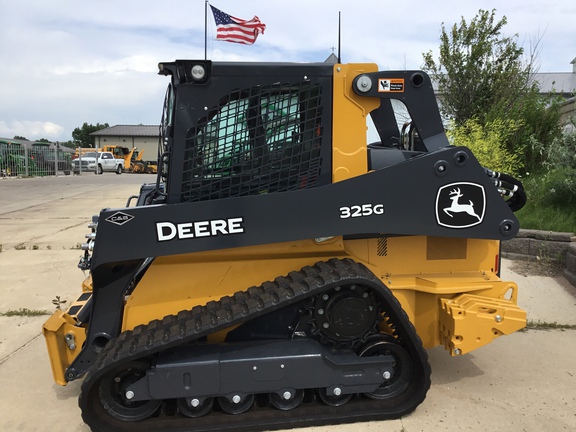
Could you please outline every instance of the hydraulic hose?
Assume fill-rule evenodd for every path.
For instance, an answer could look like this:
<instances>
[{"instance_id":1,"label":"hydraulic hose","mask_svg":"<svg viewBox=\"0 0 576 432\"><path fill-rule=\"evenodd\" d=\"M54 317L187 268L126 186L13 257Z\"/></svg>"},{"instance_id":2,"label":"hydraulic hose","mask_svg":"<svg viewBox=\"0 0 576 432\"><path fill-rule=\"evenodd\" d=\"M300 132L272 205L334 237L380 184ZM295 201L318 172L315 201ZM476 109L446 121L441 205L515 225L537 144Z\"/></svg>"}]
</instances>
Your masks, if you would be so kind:
<instances>
[{"instance_id":1,"label":"hydraulic hose","mask_svg":"<svg viewBox=\"0 0 576 432\"><path fill-rule=\"evenodd\" d=\"M512 211L515 212L523 208L526 203L527 199L525 191L521 182L515 178L507 174L494 171L485 168L485 171L488 176L493 179L493 183L503 197L508 197L507 201L506 201Z\"/></svg>"}]
</instances>

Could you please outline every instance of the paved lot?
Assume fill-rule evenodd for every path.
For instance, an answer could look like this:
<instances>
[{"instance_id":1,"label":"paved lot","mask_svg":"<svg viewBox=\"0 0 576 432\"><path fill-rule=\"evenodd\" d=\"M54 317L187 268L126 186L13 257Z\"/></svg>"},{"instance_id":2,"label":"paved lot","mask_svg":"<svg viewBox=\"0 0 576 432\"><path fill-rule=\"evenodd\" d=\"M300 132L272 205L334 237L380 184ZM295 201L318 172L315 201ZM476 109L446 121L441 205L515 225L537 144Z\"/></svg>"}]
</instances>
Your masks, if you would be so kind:
<instances>
[{"instance_id":1,"label":"paved lot","mask_svg":"<svg viewBox=\"0 0 576 432\"><path fill-rule=\"evenodd\" d=\"M424 403L411 415L395 421L302 429L298 431L319 432L352 431L356 432L476 431L496 430L517 431L576 431L576 330L529 330L506 337L468 355L451 359L440 347L429 351L432 368L432 386ZM0 179L0 313L22 308L53 310L52 300L58 297L70 301L78 296L84 275L76 267L81 252L77 247L84 239L91 216L104 207L123 207L128 196L137 194L141 183L155 181L154 176L126 174L85 175L78 177L54 177L43 179ZM82 423L76 401L79 391L78 381L63 388L53 383L43 338L39 331L46 317L17 316L12 318L0 315L0 431L34 431L65 430L69 432L89 431ZM573 288L561 277L524 276L515 272L515 262L504 261L503 278L517 282L520 287L520 303L528 312L530 321L576 325L576 299Z\"/></svg>"}]
</instances>

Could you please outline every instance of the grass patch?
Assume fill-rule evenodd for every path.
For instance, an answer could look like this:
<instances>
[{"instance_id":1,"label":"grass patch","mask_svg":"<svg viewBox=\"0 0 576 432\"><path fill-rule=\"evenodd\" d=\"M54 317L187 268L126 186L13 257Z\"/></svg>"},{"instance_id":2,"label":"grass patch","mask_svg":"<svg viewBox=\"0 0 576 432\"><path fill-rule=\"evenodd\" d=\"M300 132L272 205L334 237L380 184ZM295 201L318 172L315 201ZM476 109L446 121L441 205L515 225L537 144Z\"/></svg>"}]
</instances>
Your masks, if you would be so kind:
<instances>
[{"instance_id":1,"label":"grass patch","mask_svg":"<svg viewBox=\"0 0 576 432\"><path fill-rule=\"evenodd\" d=\"M560 208L556 206L539 206L537 202L530 202L530 194L527 203L525 207L516 213L522 228L558 232L576 232L576 211Z\"/></svg>"},{"instance_id":2,"label":"grass patch","mask_svg":"<svg viewBox=\"0 0 576 432\"><path fill-rule=\"evenodd\" d=\"M576 232L576 181L573 170L560 168L553 171L535 175L530 175L522 180L527 196L527 202L524 208L516 213L522 228L560 232Z\"/></svg>"},{"instance_id":3,"label":"grass patch","mask_svg":"<svg viewBox=\"0 0 576 432\"><path fill-rule=\"evenodd\" d=\"M24 308L20 308L17 310L8 310L10 311L0 313L0 316L12 317L15 316L22 316L33 317L51 315L51 312L45 310L41 310Z\"/></svg>"},{"instance_id":4,"label":"grass patch","mask_svg":"<svg viewBox=\"0 0 576 432\"><path fill-rule=\"evenodd\" d=\"M568 324L559 324L556 322L545 322L528 320L525 330L576 330L576 325Z\"/></svg>"}]
</instances>

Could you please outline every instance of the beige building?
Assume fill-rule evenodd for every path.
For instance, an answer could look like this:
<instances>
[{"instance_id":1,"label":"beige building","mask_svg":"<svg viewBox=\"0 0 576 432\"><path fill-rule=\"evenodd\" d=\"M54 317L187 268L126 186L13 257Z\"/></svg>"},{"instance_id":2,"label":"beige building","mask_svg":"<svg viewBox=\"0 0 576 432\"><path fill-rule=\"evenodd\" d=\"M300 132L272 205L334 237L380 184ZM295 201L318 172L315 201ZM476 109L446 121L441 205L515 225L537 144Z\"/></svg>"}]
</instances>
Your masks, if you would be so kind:
<instances>
[{"instance_id":1,"label":"beige building","mask_svg":"<svg viewBox=\"0 0 576 432\"><path fill-rule=\"evenodd\" d=\"M142 160L147 161L157 161L158 157L159 129L159 125L117 125L91 133L90 135L95 137L95 144L99 149L106 145L114 145L126 147L130 149L135 148L140 152L145 151Z\"/></svg>"},{"instance_id":2,"label":"beige building","mask_svg":"<svg viewBox=\"0 0 576 432\"><path fill-rule=\"evenodd\" d=\"M574 123L576 120L576 100L575 96L576 90L576 57L571 61L572 67L572 72L548 73L536 73L534 77L538 83L542 94L549 95L555 95L563 97L565 100L561 108L561 123L565 130L569 132L574 131Z\"/></svg>"}]
</instances>

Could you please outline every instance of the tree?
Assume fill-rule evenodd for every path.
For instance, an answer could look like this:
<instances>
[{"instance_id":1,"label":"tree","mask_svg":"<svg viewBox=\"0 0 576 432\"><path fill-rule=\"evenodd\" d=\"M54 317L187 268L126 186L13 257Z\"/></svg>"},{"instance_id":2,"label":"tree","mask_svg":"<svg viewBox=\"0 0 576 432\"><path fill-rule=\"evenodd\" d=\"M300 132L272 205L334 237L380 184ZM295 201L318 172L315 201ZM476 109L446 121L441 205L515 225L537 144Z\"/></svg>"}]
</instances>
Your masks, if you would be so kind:
<instances>
[{"instance_id":1,"label":"tree","mask_svg":"<svg viewBox=\"0 0 576 432\"><path fill-rule=\"evenodd\" d=\"M508 111L501 114L502 117L522 119L523 124L507 142L507 147L512 151L521 151L524 155L524 164L527 172L542 172L548 156L548 149L562 134L562 129L560 124L561 112L561 97L550 95L546 98L541 96L534 83L531 90L518 98L517 104Z\"/></svg>"},{"instance_id":2,"label":"tree","mask_svg":"<svg viewBox=\"0 0 576 432\"><path fill-rule=\"evenodd\" d=\"M51 141L45 138L42 138L40 139L35 142L47 143L51 143Z\"/></svg>"},{"instance_id":3,"label":"tree","mask_svg":"<svg viewBox=\"0 0 576 432\"><path fill-rule=\"evenodd\" d=\"M434 60L432 50L424 54L424 69L432 74L438 85L438 90L441 95L443 114L459 125L469 119L476 117L481 124L485 124L485 118L494 106L510 104L513 95L525 91L531 70L530 64L526 69L522 63L523 49L517 45L513 38L501 36L501 31L507 22L506 17L495 23L495 9L491 12L480 10L475 18L468 24L463 17L459 25L454 24L448 32L443 23L440 38L441 42L438 63Z\"/></svg>"},{"instance_id":4,"label":"tree","mask_svg":"<svg viewBox=\"0 0 576 432\"><path fill-rule=\"evenodd\" d=\"M441 111L457 128L472 119L482 127L500 120L512 121L518 128L511 134L507 134L505 145L510 154L523 154L523 164L528 171L541 168L543 152L541 148L549 145L560 134L559 113L556 103L542 97L537 83L533 81L534 65L536 61L536 46L525 60L524 49L516 43L517 34L512 37L502 37L502 31L507 23L506 16L497 21L495 8L490 12L481 9L469 23L463 18L449 30L442 24L439 55L437 62L431 51L424 54L424 69L429 72L437 83L441 101Z\"/></svg>"},{"instance_id":5,"label":"tree","mask_svg":"<svg viewBox=\"0 0 576 432\"><path fill-rule=\"evenodd\" d=\"M90 136L90 134L99 130L104 129L109 127L109 124L107 123L102 124L98 123L95 125L89 124L85 122L80 128L75 128L72 133L72 137L76 146L85 147L94 147L94 138Z\"/></svg>"},{"instance_id":6,"label":"tree","mask_svg":"<svg viewBox=\"0 0 576 432\"><path fill-rule=\"evenodd\" d=\"M16 136L13 137L13 139L22 140L28 141L26 137L25 139L25 137L16 135Z\"/></svg>"},{"instance_id":7,"label":"tree","mask_svg":"<svg viewBox=\"0 0 576 432\"><path fill-rule=\"evenodd\" d=\"M60 142L60 146L66 147L71 149L75 149L76 147L75 143L72 141L70 140L66 142Z\"/></svg>"}]
</instances>

